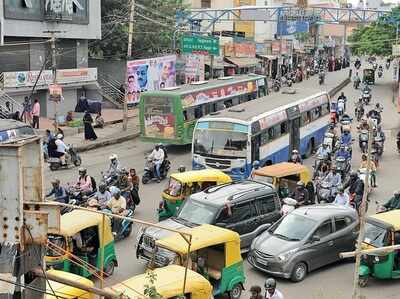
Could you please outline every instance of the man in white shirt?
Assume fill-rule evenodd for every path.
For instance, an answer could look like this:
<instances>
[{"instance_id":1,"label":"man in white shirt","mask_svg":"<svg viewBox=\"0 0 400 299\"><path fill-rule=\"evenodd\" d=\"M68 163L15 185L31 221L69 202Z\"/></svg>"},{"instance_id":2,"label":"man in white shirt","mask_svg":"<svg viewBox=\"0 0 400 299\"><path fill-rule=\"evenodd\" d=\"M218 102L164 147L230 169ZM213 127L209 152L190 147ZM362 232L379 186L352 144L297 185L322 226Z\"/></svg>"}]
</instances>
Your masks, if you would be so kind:
<instances>
[{"instance_id":1,"label":"man in white shirt","mask_svg":"<svg viewBox=\"0 0 400 299\"><path fill-rule=\"evenodd\" d=\"M348 194L344 192L344 188L341 185L338 189L338 192L333 203L334 204L345 206L349 206L349 196Z\"/></svg>"},{"instance_id":2,"label":"man in white shirt","mask_svg":"<svg viewBox=\"0 0 400 299\"><path fill-rule=\"evenodd\" d=\"M158 178L157 182L160 182L161 178L161 176L160 169L165 157L164 151L161 147L160 144L157 144L150 155L149 158L152 159L155 165L157 178Z\"/></svg>"},{"instance_id":3,"label":"man in white shirt","mask_svg":"<svg viewBox=\"0 0 400 299\"><path fill-rule=\"evenodd\" d=\"M268 278L265 282L265 287L266 291L265 294L265 298L270 299L284 299L283 295L280 291L276 289L276 282L274 278Z\"/></svg>"},{"instance_id":4,"label":"man in white shirt","mask_svg":"<svg viewBox=\"0 0 400 299\"><path fill-rule=\"evenodd\" d=\"M69 148L68 147L62 140L63 136L62 134L58 134L55 143L57 147L57 151L56 149L57 155L61 161L61 164L64 165L66 164L65 155Z\"/></svg>"}]
</instances>

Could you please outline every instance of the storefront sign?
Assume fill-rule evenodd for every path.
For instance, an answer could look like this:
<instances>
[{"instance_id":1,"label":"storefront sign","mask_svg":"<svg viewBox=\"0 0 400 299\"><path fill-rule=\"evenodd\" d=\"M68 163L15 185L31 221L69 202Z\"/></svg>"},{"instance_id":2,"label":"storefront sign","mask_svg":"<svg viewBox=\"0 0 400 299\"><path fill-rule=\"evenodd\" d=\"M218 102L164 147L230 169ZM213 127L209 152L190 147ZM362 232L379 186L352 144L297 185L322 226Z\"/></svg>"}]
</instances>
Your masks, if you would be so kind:
<instances>
[{"instance_id":1,"label":"storefront sign","mask_svg":"<svg viewBox=\"0 0 400 299\"><path fill-rule=\"evenodd\" d=\"M226 43L224 47L225 56L228 57L255 57L256 53L256 45L253 43Z\"/></svg>"},{"instance_id":2,"label":"storefront sign","mask_svg":"<svg viewBox=\"0 0 400 299\"><path fill-rule=\"evenodd\" d=\"M308 32L309 30L309 23L305 21L279 21L277 24L277 33L279 36L286 35L292 35L297 33Z\"/></svg>"},{"instance_id":3,"label":"storefront sign","mask_svg":"<svg viewBox=\"0 0 400 299\"><path fill-rule=\"evenodd\" d=\"M182 53L190 54L213 55L219 56L219 38L213 37L196 36L192 35L193 36L183 36L181 40L181 47Z\"/></svg>"},{"instance_id":4,"label":"storefront sign","mask_svg":"<svg viewBox=\"0 0 400 299\"><path fill-rule=\"evenodd\" d=\"M97 68L87 68L85 69L73 69L57 70L57 83L66 84L71 83L96 81L97 79Z\"/></svg>"},{"instance_id":5,"label":"storefront sign","mask_svg":"<svg viewBox=\"0 0 400 299\"><path fill-rule=\"evenodd\" d=\"M287 40L280 40L272 42L272 54L288 54L288 44Z\"/></svg>"},{"instance_id":6,"label":"storefront sign","mask_svg":"<svg viewBox=\"0 0 400 299\"><path fill-rule=\"evenodd\" d=\"M56 102L60 102L62 98L62 87L60 85L52 84L50 85L49 86L49 96L50 94L49 100L52 101Z\"/></svg>"},{"instance_id":7,"label":"storefront sign","mask_svg":"<svg viewBox=\"0 0 400 299\"><path fill-rule=\"evenodd\" d=\"M240 95L250 93L257 91L256 81L248 81L250 82L239 83L232 85L193 93L186 95L182 100L182 105L184 108L198 105L214 101L225 98L231 97L235 95Z\"/></svg>"},{"instance_id":8,"label":"storefront sign","mask_svg":"<svg viewBox=\"0 0 400 299\"><path fill-rule=\"evenodd\" d=\"M175 119L174 115L170 114L166 115L145 115L145 136L148 137L171 139L175 138L175 131L174 127Z\"/></svg>"}]
</instances>

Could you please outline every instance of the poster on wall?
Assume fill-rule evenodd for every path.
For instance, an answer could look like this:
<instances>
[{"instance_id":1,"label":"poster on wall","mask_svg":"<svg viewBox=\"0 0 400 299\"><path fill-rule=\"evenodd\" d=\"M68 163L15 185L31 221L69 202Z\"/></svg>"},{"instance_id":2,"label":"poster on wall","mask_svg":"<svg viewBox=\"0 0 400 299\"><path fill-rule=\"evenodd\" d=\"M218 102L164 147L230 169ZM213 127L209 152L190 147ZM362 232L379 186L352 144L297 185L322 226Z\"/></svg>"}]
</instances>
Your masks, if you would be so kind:
<instances>
[{"instance_id":1,"label":"poster on wall","mask_svg":"<svg viewBox=\"0 0 400 299\"><path fill-rule=\"evenodd\" d=\"M158 90L169 87L172 87L176 85L176 72L175 68L176 60L176 55L167 56L147 59L128 61L127 64L127 101L129 105L136 104L138 103L142 92L149 91Z\"/></svg>"},{"instance_id":2,"label":"poster on wall","mask_svg":"<svg viewBox=\"0 0 400 299\"><path fill-rule=\"evenodd\" d=\"M185 82L187 84L192 82L203 81L204 81L204 56L200 55L186 55L185 58L185 68L184 66Z\"/></svg>"},{"instance_id":3,"label":"poster on wall","mask_svg":"<svg viewBox=\"0 0 400 299\"><path fill-rule=\"evenodd\" d=\"M145 115L145 136L157 138L171 139L175 138L175 129L174 131L175 117L171 113L167 115Z\"/></svg>"}]
</instances>

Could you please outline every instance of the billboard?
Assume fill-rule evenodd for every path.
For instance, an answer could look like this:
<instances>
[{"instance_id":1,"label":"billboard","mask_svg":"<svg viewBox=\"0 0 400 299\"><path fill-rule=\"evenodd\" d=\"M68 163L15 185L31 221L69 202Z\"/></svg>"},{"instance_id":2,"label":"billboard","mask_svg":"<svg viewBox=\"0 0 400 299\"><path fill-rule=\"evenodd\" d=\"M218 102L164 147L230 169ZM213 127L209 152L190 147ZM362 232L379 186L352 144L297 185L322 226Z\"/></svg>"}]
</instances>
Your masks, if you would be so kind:
<instances>
[{"instance_id":1,"label":"billboard","mask_svg":"<svg viewBox=\"0 0 400 299\"><path fill-rule=\"evenodd\" d=\"M305 21L279 21L277 24L277 33L279 36L286 35L290 35L298 33L307 32L309 31L309 23Z\"/></svg>"},{"instance_id":2,"label":"billboard","mask_svg":"<svg viewBox=\"0 0 400 299\"><path fill-rule=\"evenodd\" d=\"M176 85L176 55L167 56L147 59L127 61L127 100L128 104L135 104L139 102L141 92L157 90L168 87L172 87Z\"/></svg>"}]
</instances>

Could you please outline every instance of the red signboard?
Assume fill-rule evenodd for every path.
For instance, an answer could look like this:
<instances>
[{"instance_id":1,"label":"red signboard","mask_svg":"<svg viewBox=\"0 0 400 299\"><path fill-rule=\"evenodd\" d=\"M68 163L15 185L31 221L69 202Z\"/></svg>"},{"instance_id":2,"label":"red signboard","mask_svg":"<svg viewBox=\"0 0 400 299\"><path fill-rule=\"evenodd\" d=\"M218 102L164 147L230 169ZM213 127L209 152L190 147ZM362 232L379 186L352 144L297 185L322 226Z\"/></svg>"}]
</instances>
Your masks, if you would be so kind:
<instances>
[{"instance_id":1,"label":"red signboard","mask_svg":"<svg viewBox=\"0 0 400 299\"><path fill-rule=\"evenodd\" d=\"M175 138L175 131L174 127L175 119L174 115L170 114L164 115L154 115L148 114L150 115L145 115L145 136L150 137L169 139Z\"/></svg>"},{"instance_id":2,"label":"red signboard","mask_svg":"<svg viewBox=\"0 0 400 299\"><path fill-rule=\"evenodd\" d=\"M257 91L256 81L248 81L250 82L239 83L222 87L206 90L189 94L184 96L182 100L182 105L184 108L198 105L206 103L233 96L234 95L240 95L250 93Z\"/></svg>"},{"instance_id":3,"label":"red signboard","mask_svg":"<svg viewBox=\"0 0 400 299\"><path fill-rule=\"evenodd\" d=\"M229 43L225 44L225 56L230 57L255 57L256 53L256 45L253 43Z\"/></svg>"}]
</instances>

